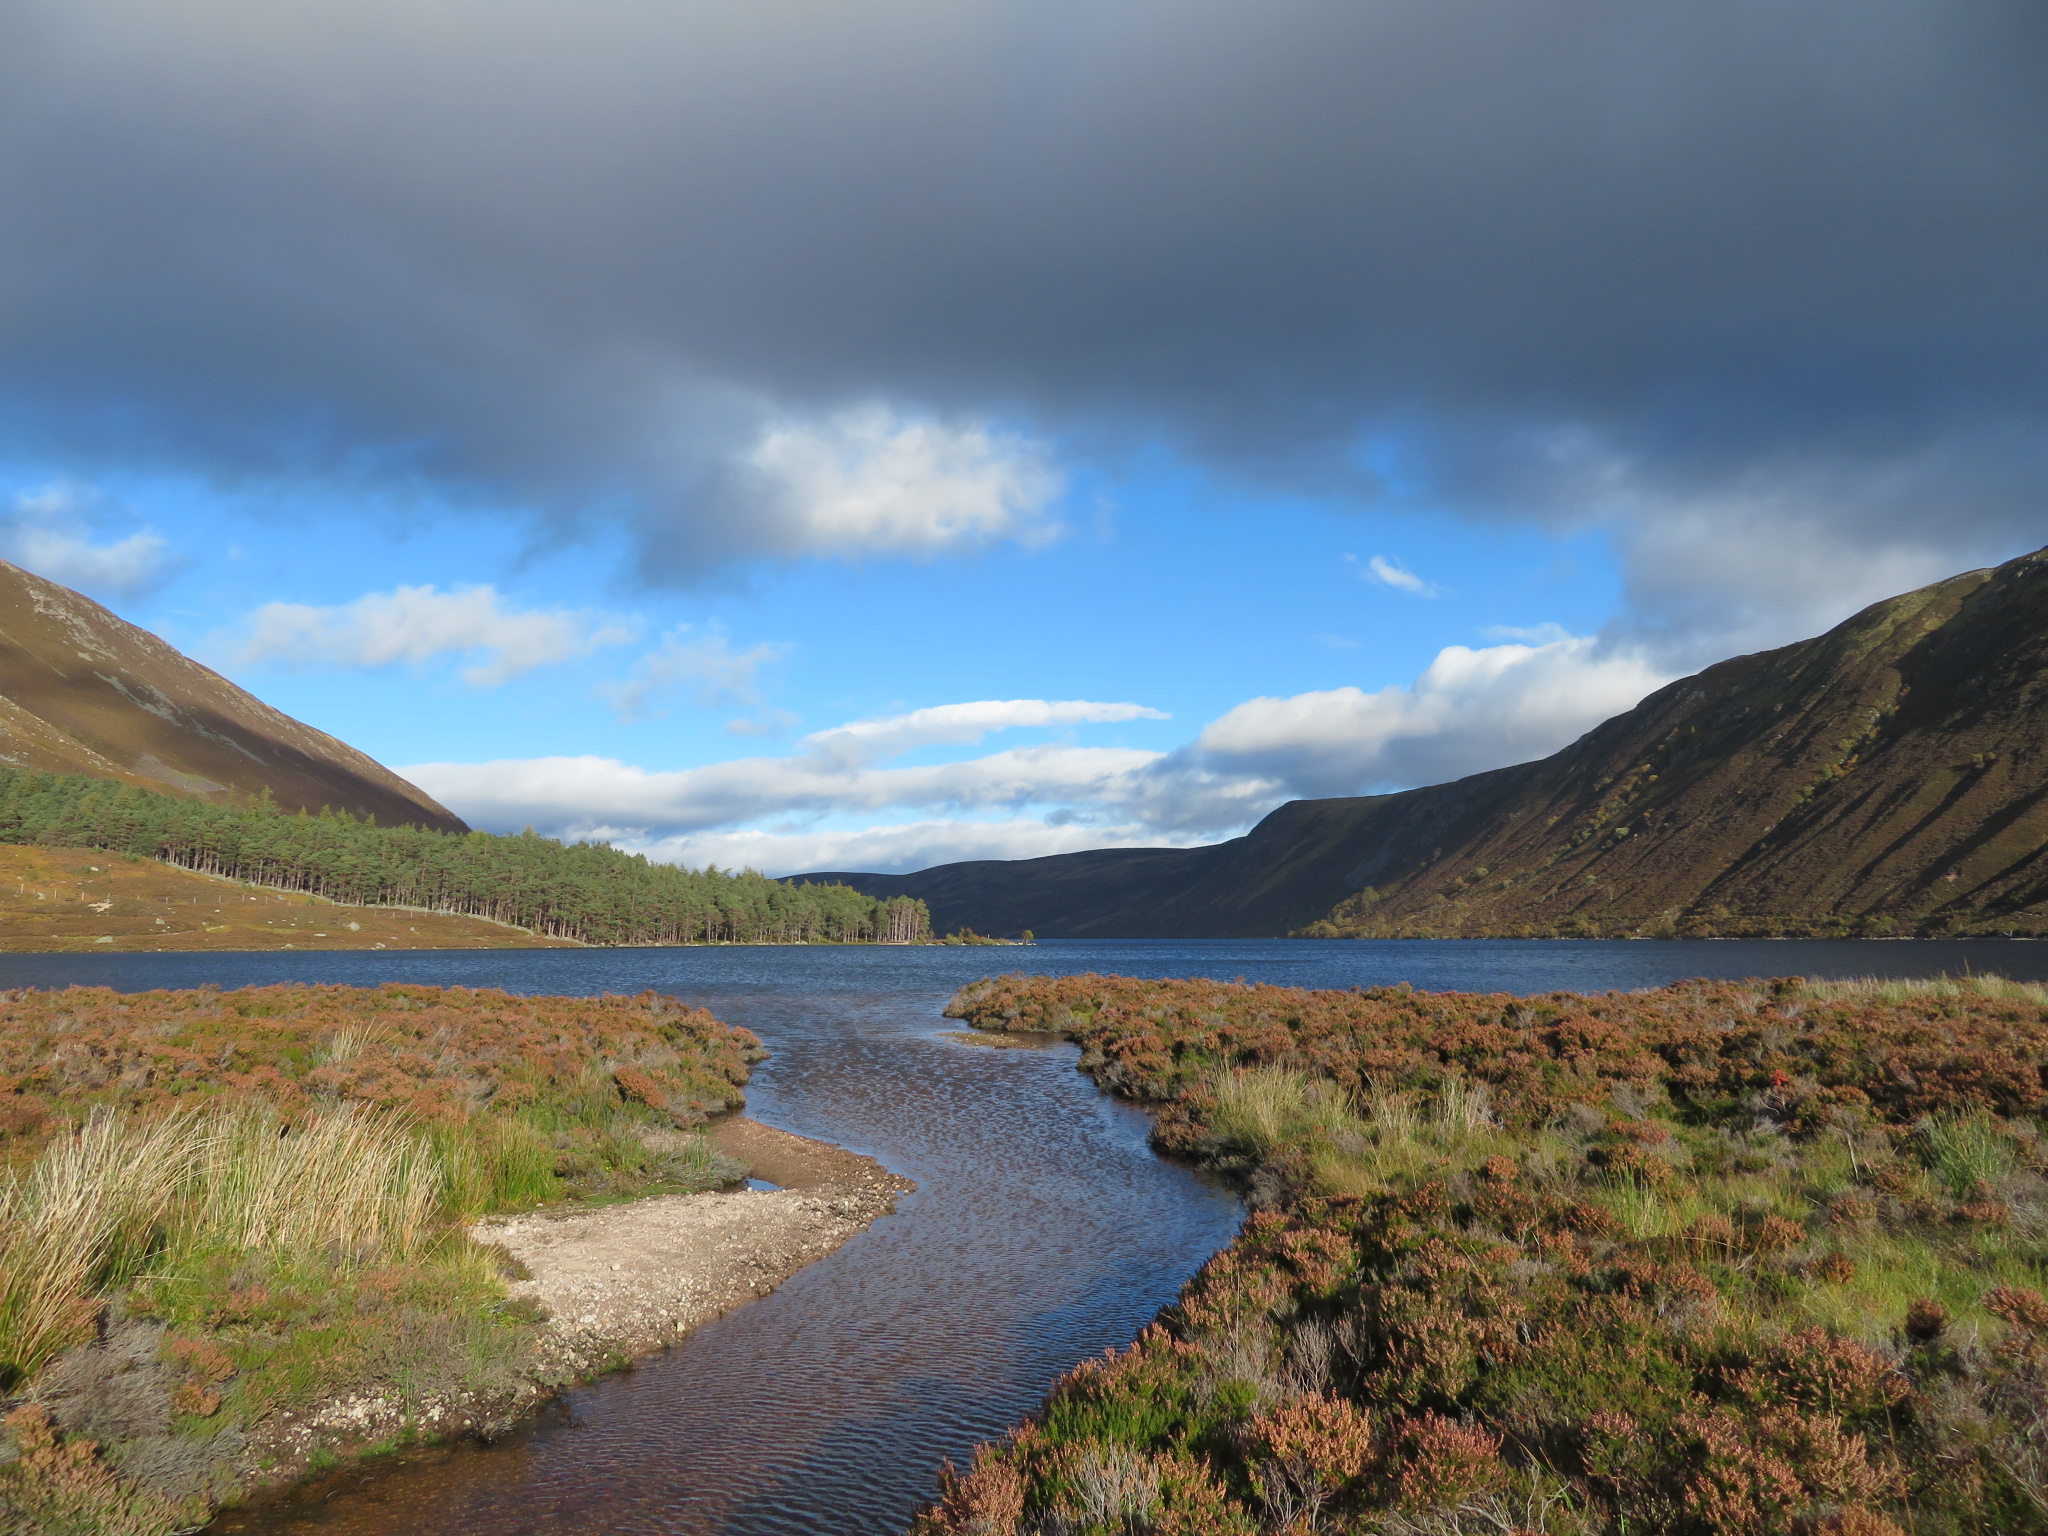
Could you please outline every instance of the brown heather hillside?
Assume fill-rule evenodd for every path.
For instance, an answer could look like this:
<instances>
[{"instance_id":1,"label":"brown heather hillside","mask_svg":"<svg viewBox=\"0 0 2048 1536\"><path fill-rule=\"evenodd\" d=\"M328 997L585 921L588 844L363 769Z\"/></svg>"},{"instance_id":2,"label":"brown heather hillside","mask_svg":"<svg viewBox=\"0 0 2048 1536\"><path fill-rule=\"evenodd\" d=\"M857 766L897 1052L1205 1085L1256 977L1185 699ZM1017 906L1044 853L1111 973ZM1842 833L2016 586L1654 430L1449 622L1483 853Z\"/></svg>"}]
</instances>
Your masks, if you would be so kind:
<instances>
[{"instance_id":1,"label":"brown heather hillside","mask_svg":"<svg viewBox=\"0 0 2048 1536\"><path fill-rule=\"evenodd\" d=\"M1315 933L1399 936L1604 933L2048 933L2048 554L2035 554L1990 571L1972 572L1873 606L1818 639L1726 662L1667 687L1551 758L1497 776L1510 791L1448 827L1427 853L1411 845L1373 870Z\"/></svg>"},{"instance_id":2,"label":"brown heather hillside","mask_svg":"<svg viewBox=\"0 0 2048 1536\"><path fill-rule=\"evenodd\" d=\"M281 891L180 869L154 860L96 849L0 846L0 951L260 950L267 949L431 949L575 947L575 941L535 935L525 929L479 917L335 903L306 893Z\"/></svg>"},{"instance_id":3,"label":"brown heather hillside","mask_svg":"<svg viewBox=\"0 0 2048 1536\"><path fill-rule=\"evenodd\" d=\"M34 770L112 779L156 790L218 798L267 792L285 810L341 809L382 822L466 831L463 823L422 791L351 746L276 711L163 641L71 590L0 560L0 762Z\"/></svg>"},{"instance_id":4,"label":"brown heather hillside","mask_svg":"<svg viewBox=\"0 0 2048 1536\"><path fill-rule=\"evenodd\" d=\"M1355 937L1886 934L2048 934L2048 694L2048 551L1878 603L1817 639L1725 662L1666 687L1550 758L1398 794L1289 803L1243 837L1202 849L1105 850L1024 861L960 863L905 876L817 875L878 896L911 895L929 902L935 928L1067 937L1351 936Z\"/></svg>"}]
</instances>

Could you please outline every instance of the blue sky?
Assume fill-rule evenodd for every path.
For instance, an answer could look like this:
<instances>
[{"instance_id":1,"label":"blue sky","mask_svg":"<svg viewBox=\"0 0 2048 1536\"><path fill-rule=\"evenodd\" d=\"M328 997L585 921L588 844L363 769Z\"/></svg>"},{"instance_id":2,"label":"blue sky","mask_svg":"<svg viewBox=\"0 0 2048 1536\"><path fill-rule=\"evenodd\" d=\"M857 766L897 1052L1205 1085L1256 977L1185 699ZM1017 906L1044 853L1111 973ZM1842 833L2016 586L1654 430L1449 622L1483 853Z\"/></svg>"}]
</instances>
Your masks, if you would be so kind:
<instances>
[{"instance_id":1,"label":"blue sky","mask_svg":"<svg viewBox=\"0 0 2048 1536\"><path fill-rule=\"evenodd\" d=\"M1098 5L552 0L321 0L266 10L223 0L23 0L0 121L0 554L90 592L276 704L399 767L478 826L599 837L689 863L867 869L1230 836L1285 799L1430 783L1549 752L1659 684L1725 656L1813 634L1871 600L2048 542L2048 156L2047 41L2024 4L1747 0L1619 8L1600 0L1504 0L1481 16L1434 0Z\"/></svg>"},{"instance_id":2,"label":"blue sky","mask_svg":"<svg viewBox=\"0 0 2048 1536\"><path fill-rule=\"evenodd\" d=\"M546 538L520 516L427 505L368 511L314 487L231 495L161 478L61 480L44 471L17 471L12 553L25 563L80 586L282 708L409 772L482 827L602 837L684 862L751 863L781 874L819 867L910 868L961 856L1019 856L1113 843L1212 842L1296 794L1360 793L1454 776L1548 751L1671 676L1683 664L1615 636L1626 615L1621 567L1609 535L1216 491L1186 470L1088 484L1047 500L1027 534L934 551L751 561L684 589L648 585L617 537ZM1552 674L1533 719L1519 718L1498 692L1450 686L1443 717L1350 720L1362 694L1408 704L1446 647ZM808 739L842 726L993 703L1005 708L888 741L881 750L761 791L660 783L660 778L728 764L766 780L816 752ZM1253 747L1182 760L1254 701L1306 704L1308 718L1252 723ZM895 795L864 780L951 765L970 774L961 793L916 784ZM1832 618L1870 594L1846 586L1820 606ZM987 782L991 760L1023 752Z\"/></svg>"}]
</instances>

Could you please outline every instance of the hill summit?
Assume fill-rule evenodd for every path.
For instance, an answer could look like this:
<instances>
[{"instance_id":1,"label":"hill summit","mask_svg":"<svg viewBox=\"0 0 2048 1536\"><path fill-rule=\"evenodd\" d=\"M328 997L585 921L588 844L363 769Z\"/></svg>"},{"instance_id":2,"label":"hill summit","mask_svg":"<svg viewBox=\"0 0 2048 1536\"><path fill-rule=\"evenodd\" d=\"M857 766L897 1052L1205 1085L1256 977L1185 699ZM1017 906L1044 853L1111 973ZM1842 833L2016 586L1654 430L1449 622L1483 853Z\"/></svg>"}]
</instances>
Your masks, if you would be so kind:
<instances>
[{"instance_id":1,"label":"hill summit","mask_svg":"<svg viewBox=\"0 0 2048 1536\"><path fill-rule=\"evenodd\" d=\"M819 875L880 895L910 894L928 901L936 926L1075 937L1355 936L1366 937L2048 934L2048 550L1971 572L1871 606L1818 638L1721 663L1665 687L1549 758L1399 794L1290 802L1241 838L1204 848L1119 850L950 865L907 876Z\"/></svg>"},{"instance_id":2,"label":"hill summit","mask_svg":"<svg viewBox=\"0 0 2048 1536\"><path fill-rule=\"evenodd\" d=\"M346 743L275 710L158 638L75 591L0 560L0 763L30 770L111 779L160 791L212 799L240 798L267 792L283 810L341 810L388 825L411 824L447 831L466 831L465 824L423 791Z\"/></svg>"}]
</instances>

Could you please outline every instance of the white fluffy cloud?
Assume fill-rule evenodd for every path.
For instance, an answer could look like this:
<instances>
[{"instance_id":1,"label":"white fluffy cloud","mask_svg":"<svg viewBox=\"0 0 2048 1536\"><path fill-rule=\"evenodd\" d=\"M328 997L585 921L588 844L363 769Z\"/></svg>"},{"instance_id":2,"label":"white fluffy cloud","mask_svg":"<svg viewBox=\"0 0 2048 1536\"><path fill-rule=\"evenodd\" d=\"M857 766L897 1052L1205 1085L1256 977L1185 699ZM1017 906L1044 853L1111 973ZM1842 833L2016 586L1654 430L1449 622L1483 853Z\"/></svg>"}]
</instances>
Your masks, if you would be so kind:
<instances>
[{"instance_id":1,"label":"white fluffy cloud","mask_svg":"<svg viewBox=\"0 0 2048 1536\"><path fill-rule=\"evenodd\" d=\"M426 585L364 595L346 604L325 607L283 602L266 603L251 615L237 649L241 662L274 662L301 667L374 668L401 663L422 666L449 657L470 658L460 677L476 687L494 686L535 668L565 661L632 639L633 628L617 620L563 609L519 609L508 604L490 584L444 591Z\"/></svg>"},{"instance_id":2,"label":"white fluffy cloud","mask_svg":"<svg viewBox=\"0 0 2048 1536\"><path fill-rule=\"evenodd\" d=\"M1443 781L1548 754L1671 679L1638 650L1610 648L1594 637L1566 637L1538 644L1512 643L1476 649L1458 645L1444 648L1413 684L1369 691L1348 687L1281 698L1260 697L1237 706L1204 729L1196 747L1211 765L1274 779L1297 795L1336 795Z\"/></svg>"},{"instance_id":3,"label":"white fluffy cloud","mask_svg":"<svg viewBox=\"0 0 2048 1536\"><path fill-rule=\"evenodd\" d=\"M164 539L146 527L119 537L105 536L104 526L116 513L88 487L62 482L16 496L11 514L0 519L0 553L24 568L62 584L107 595L132 598L150 592L178 567Z\"/></svg>"},{"instance_id":4,"label":"white fluffy cloud","mask_svg":"<svg viewBox=\"0 0 2048 1536\"><path fill-rule=\"evenodd\" d=\"M973 702L930 707L901 714L859 720L806 737L807 746L842 762L888 759L920 746L938 744L974 744L993 732L1012 729L1170 718L1166 713L1137 704L1074 700L1056 701L1023 699Z\"/></svg>"},{"instance_id":5,"label":"white fluffy cloud","mask_svg":"<svg viewBox=\"0 0 2048 1536\"><path fill-rule=\"evenodd\" d=\"M739 459L742 474L753 481L751 501L783 526L797 551L836 554L887 553L929 554L1009 538L1040 543L1058 532L1048 513L1064 485L1046 445L1019 435L998 432L984 422L908 417L876 403L818 419L781 421L767 427Z\"/></svg>"},{"instance_id":6,"label":"white fluffy cloud","mask_svg":"<svg viewBox=\"0 0 2048 1536\"><path fill-rule=\"evenodd\" d=\"M687 689L700 707L757 706L761 701L755 683L761 669L785 655L787 647L766 642L736 652L723 632L694 636L686 626L664 636L661 644L640 658L627 679L601 685L597 691L627 724L658 714L665 700Z\"/></svg>"},{"instance_id":7,"label":"white fluffy cloud","mask_svg":"<svg viewBox=\"0 0 2048 1536\"><path fill-rule=\"evenodd\" d=\"M657 835L664 830L704 830L789 814L814 816L909 809L1000 810L1033 805L1088 806L1119 803L1135 796L1134 779L1161 755L1141 750L1044 745L1009 750L954 763L912 767L847 766L815 753L740 759L692 769L660 772L597 756L557 757L467 764L427 763L402 769L406 776L483 826L537 825L579 836Z\"/></svg>"},{"instance_id":8,"label":"white fluffy cloud","mask_svg":"<svg viewBox=\"0 0 2048 1536\"><path fill-rule=\"evenodd\" d=\"M1668 680L1639 652L1608 649L1591 637L1563 636L1480 648L1448 647L1413 684L1368 692L1351 688L1247 701L1208 725L1195 742L1171 752L1048 741L937 764L891 764L913 749L934 744L973 745L991 732L1166 718L1158 711L1130 703L1032 700L976 701L863 720L807 737L796 752L664 772L595 756L413 765L405 774L476 824L607 840L669 859L755 865L779 874L819 868L913 869L964 858L1026 857L1090 847L1183 844L1228 836L1290 797L1353 794L1442 780L1544 755Z\"/></svg>"},{"instance_id":9,"label":"white fluffy cloud","mask_svg":"<svg viewBox=\"0 0 2048 1536\"><path fill-rule=\"evenodd\" d=\"M1376 553L1361 565L1351 555L1345 558L1357 567L1361 579L1418 597L1434 598L1440 595L1440 587L1409 570L1397 562Z\"/></svg>"}]
</instances>

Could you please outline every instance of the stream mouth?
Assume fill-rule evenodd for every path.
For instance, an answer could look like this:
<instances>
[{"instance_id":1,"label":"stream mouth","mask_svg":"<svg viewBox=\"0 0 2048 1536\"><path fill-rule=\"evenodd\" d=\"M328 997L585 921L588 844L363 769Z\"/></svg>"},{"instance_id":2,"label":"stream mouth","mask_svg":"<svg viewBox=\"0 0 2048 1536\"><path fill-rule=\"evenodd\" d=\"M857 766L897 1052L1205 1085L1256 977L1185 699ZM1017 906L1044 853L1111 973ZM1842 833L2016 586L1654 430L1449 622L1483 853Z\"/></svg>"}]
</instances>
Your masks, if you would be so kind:
<instances>
[{"instance_id":1,"label":"stream mouth","mask_svg":"<svg viewBox=\"0 0 2048 1536\"><path fill-rule=\"evenodd\" d=\"M272 1504L221 1518L217 1532L511 1532L870 1533L897 1531L934 1491L937 1468L1030 1413L1054 1380L1079 1360L1130 1340L1237 1228L1233 1197L1149 1153L1147 1117L1102 1097L1075 1069L1075 1047L990 1051L943 1039L942 996L692 994L721 1018L757 1031L773 1052L749 1087L749 1117L872 1154L919 1186L865 1234L667 1352L581 1389L510 1441L349 1471Z\"/></svg>"},{"instance_id":2,"label":"stream mouth","mask_svg":"<svg viewBox=\"0 0 2048 1536\"><path fill-rule=\"evenodd\" d=\"M1056 1379L1079 1361L1130 1341L1234 1232L1241 1214L1230 1193L1147 1150L1148 1118L1096 1091L1064 1042L992 1050L940 1016L953 990L993 969L1242 978L1303 987L1390 984L1521 993L1651 986L1694 975L1920 975L1990 970L2025 980L2048 977L2048 944L1835 942L1228 942L1044 943L1027 950L796 948L0 957L0 986L98 984L125 989L302 981L495 986L533 995L662 990L757 1032L772 1052L747 1089L749 1117L872 1156L918 1185L893 1214L766 1296L705 1327L674 1349L571 1393L499 1443L430 1448L351 1468L216 1522L213 1533L510 1536L640 1532L701 1536L887 1536L935 1494L938 1468L1027 1418Z\"/></svg>"}]
</instances>

